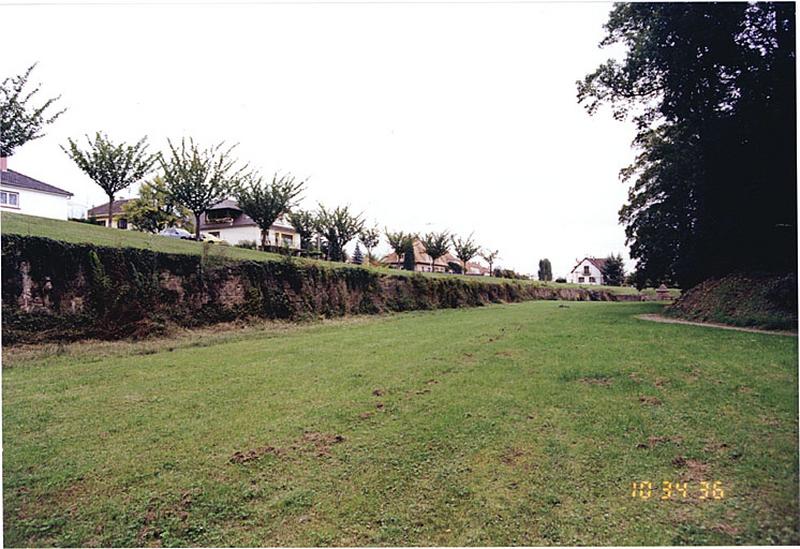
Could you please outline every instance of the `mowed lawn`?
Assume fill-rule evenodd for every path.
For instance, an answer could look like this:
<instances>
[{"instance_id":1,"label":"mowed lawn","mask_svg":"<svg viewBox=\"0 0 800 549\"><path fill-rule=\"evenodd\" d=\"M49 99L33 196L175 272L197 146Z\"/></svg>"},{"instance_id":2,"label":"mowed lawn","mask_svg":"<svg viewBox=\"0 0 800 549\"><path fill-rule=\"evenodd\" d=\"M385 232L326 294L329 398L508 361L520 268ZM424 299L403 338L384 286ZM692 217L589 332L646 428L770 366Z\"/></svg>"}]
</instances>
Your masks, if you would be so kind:
<instances>
[{"instance_id":1,"label":"mowed lawn","mask_svg":"<svg viewBox=\"0 0 800 549\"><path fill-rule=\"evenodd\" d=\"M470 309L414 313L295 326L273 324L223 333L204 332L163 341L80 344L33 351L5 350L3 376L3 460L5 545L318 545L709 544L798 542L797 338L638 321L636 314L657 312L659 305L643 303L569 303L544 301ZM676 492L663 501L662 481L688 482L687 498ZM702 500L701 482L718 482L719 491ZM637 490L632 498L632 482L652 482L653 493Z\"/></svg>"}]
</instances>

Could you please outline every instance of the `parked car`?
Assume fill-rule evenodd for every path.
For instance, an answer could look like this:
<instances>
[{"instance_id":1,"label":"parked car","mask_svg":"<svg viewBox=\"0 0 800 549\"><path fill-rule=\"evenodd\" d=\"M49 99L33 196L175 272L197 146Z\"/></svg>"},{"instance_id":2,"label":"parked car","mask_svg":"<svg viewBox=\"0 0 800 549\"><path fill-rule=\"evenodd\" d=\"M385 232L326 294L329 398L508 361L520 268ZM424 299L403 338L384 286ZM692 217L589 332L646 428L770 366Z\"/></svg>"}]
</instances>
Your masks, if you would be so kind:
<instances>
[{"instance_id":1,"label":"parked car","mask_svg":"<svg viewBox=\"0 0 800 549\"><path fill-rule=\"evenodd\" d=\"M225 243L226 242L222 239L218 237L211 234L205 233L201 233L201 240L204 241L217 244Z\"/></svg>"},{"instance_id":2,"label":"parked car","mask_svg":"<svg viewBox=\"0 0 800 549\"><path fill-rule=\"evenodd\" d=\"M172 238L176 238L190 240L194 239L194 236L186 230L181 228L175 227L169 227L164 229L157 234L168 237Z\"/></svg>"}]
</instances>

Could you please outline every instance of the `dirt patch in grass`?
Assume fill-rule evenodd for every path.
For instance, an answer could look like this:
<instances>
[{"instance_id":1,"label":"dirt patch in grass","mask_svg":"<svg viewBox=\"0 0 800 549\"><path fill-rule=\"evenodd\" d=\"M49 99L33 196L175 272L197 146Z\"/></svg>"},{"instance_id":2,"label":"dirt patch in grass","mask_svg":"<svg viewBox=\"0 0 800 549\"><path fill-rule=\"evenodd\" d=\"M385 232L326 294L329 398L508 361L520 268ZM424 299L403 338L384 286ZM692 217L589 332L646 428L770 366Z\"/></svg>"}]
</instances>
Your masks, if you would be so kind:
<instances>
[{"instance_id":1,"label":"dirt patch in grass","mask_svg":"<svg viewBox=\"0 0 800 549\"><path fill-rule=\"evenodd\" d=\"M653 448L661 444L665 444L670 443L674 444L678 446L683 442L683 438L679 436L674 437L660 436L650 436L647 441L647 443L639 443L636 447L642 449Z\"/></svg>"},{"instance_id":2,"label":"dirt patch in grass","mask_svg":"<svg viewBox=\"0 0 800 549\"><path fill-rule=\"evenodd\" d=\"M152 499L149 504L142 520L142 526L137 535L137 543L141 546L147 545L161 547L161 538L164 531L163 523L172 519L177 519L179 523L178 529L186 529L190 510L192 506L193 495L190 491L186 491L181 494L180 500L173 504L165 507L161 505L161 501L157 498Z\"/></svg>"},{"instance_id":3,"label":"dirt patch in grass","mask_svg":"<svg viewBox=\"0 0 800 549\"><path fill-rule=\"evenodd\" d=\"M639 396L639 402L645 405L658 406L662 404L662 402L659 398L652 396Z\"/></svg>"},{"instance_id":4,"label":"dirt patch in grass","mask_svg":"<svg viewBox=\"0 0 800 549\"><path fill-rule=\"evenodd\" d=\"M712 442L708 444L702 449L706 452L711 453L716 453L726 451L729 449L729 445L727 443L719 442Z\"/></svg>"},{"instance_id":5,"label":"dirt patch in grass","mask_svg":"<svg viewBox=\"0 0 800 549\"><path fill-rule=\"evenodd\" d=\"M678 456L672 460L672 465L681 469L685 469L683 476L686 481L701 481L707 479L708 468L708 464L696 459L687 459L683 456Z\"/></svg>"},{"instance_id":6,"label":"dirt patch in grass","mask_svg":"<svg viewBox=\"0 0 800 549\"><path fill-rule=\"evenodd\" d=\"M244 451L238 451L233 454L229 460L230 463L241 464L247 463L252 461L256 461L268 454L281 455L283 451L272 446L266 446L264 447L256 448Z\"/></svg>"},{"instance_id":7,"label":"dirt patch in grass","mask_svg":"<svg viewBox=\"0 0 800 549\"><path fill-rule=\"evenodd\" d=\"M385 393L386 392L382 389L374 389L372 393L373 396L383 396Z\"/></svg>"},{"instance_id":8,"label":"dirt patch in grass","mask_svg":"<svg viewBox=\"0 0 800 549\"><path fill-rule=\"evenodd\" d=\"M509 448L501 454L500 459L501 462L507 465L513 466L517 466L525 455L525 453L522 449L518 448Z\"/></svg>"},{"instance_id":9,"label":"dirt patch in grass","mask_svg":"<svg viewBox=\"0 0 800 549\"><path fill-rule=\"evenodd\" d=\"M290 452L296 452L311 448L316 453L318 457L328 456L333 445L343 442L345 439L342 435L338 435L309 431L305 431L303 435L286 448L267 446L252 449L245 451L238 451L233 454L229 460L230 463L241 464L259 460L265 456L271 454L279 457L287 455Z\"/></svg>"},{"instance_id":10,"label":"dirt patch in grass","mask_svg":"<svg viewBox=\"0 0 800 549\"><path fill-rule=\"evenodd\" d=\"M580 382L587 385L607 386L611 386L613 382L612 378L604 377L584 377L577 380Z\"/></svg>"},{"instance_id":11,"label":"dirt patch in grass","mask_svg":"<svg viewBox=\"0 0 800 549\"><path fill-rule=\"evenodd\" d=\"M657 406L662 404L662 402L659 398L652 396L640 396L638 401L643 404L653 406Z\"/></svg>"},{"instance_id":12,"label":"dirt patch in grass","mask_svg":"<svg viewBox=\"0 0 800 549\"><path fill-rule=\"evenodd\" d=\"M361 420L365 420L370 418L374 413L375 412L371 412L367 411L369 412L364 412L358 415Z\"/></svg>"},{"instance_id":13,"label":"dirt patch in grass","mask_svg":"<svg viewBox=\"0 0 800 549\"><path fill-rule=\"evenodd\" d=\"M341 435L337 435L315 432L305 432L302 437L303 441L312 445L315 449L319 457L330 455L331 446L342 442L346 439Z\"/></svg>"}]
</instances>

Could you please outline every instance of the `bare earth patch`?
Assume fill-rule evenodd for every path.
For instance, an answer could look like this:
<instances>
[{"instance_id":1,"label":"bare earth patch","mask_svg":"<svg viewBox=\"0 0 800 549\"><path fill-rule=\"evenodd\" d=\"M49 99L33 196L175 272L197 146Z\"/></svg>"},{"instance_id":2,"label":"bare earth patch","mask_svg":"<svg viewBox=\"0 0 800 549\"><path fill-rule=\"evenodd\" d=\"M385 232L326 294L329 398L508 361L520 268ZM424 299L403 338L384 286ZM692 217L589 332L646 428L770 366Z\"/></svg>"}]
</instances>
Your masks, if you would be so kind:
<instances>
[{"instance_id":1,"label":"bare earth patch","mask_svg":"<svg viewBox=\"0 0 800 549\"><path fill-rule=\"evenodd\" d=\"M766 329L742 327L716 323L692 321L666 317L656 314L644 314L634 316L638 319L651 321L670 324L680 324L715 328L753 333L789 336L797 337L798 333L794 331L764 330Z\"/></svg>"}]
</instances>

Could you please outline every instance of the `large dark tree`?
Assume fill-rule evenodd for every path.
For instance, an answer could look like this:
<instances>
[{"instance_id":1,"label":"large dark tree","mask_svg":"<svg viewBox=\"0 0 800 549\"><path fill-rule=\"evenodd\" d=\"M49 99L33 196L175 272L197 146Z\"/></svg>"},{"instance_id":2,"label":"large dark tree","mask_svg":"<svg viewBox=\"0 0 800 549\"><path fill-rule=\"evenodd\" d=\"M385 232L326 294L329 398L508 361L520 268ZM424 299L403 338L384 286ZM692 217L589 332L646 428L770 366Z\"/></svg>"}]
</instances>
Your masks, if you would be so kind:
<instances>
[{"instance_id":1,"label":"large dark tree","mask_svg":"<svg viewBox=\"0 0 800 549\"><path fill-rule=\"evenodd\" d=\"M797 245L796 204L795 8L793 3L634 3L615 5L606 24L606 36L600 45L623 45L627 52L621 61L609 60L578 84L578 98L593 114L601 104L610 104L617 119L633 118L638 132L633 144L640 151L635 163L621 172L624 181L630 183L629 199L620 211L632 257L637 260L637 285L674 282L686 287L709 277L739 270L794 271Z\"/></svg>"},{"instance_id":2,"label":"large dark tree","mask_svg":"<svg viewBox=\"0 0 800 549\"><path fill-rule=\"evenodd\" d=\"M66 109L54 111L54 104L61 96L48 99L37 105L33 104L34 97L40 90L40 85L36 85L32 89L28 89L28 80L36 64L27 69L23 74L13 77L6 77L0 84L0 157L10 157L16 149L29 141L43 137L43 128L57 119Z\"/></svg>"},{"instance_id":3,"label":"large dark tree","mask_svg":"<svg viewBox=\"0 0 800 549\"><path fill-rule=\"evenodd\" d=\"M104 134L96 132L94 140L86 136L88 146L85 150L80 148L76 142L70 138L67 146L62 148L73 161L105 192L109 199L107 214L108 218L108 227L112 227L113 206L116 194L141 180L151 172L159 155L147 153L148 146L146 136L133 145L123 143L115 144Z\"/></svg>"}]
</instances>

